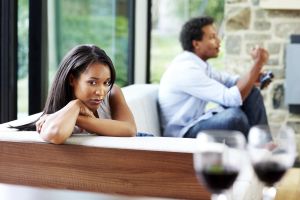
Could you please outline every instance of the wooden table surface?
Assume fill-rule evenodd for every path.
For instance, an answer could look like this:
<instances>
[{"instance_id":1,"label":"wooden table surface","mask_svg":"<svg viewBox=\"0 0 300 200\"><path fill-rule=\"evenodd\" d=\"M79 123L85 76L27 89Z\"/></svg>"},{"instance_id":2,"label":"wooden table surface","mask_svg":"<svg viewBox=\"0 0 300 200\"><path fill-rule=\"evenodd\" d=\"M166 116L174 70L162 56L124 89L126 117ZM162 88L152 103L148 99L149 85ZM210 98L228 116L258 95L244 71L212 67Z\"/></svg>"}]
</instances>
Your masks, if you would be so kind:
<instances>
[{"instance_id":1,"label":"wooden table surface","mask_svg":"<svg viewBox=\"0 0 300 200\"><path fill-rule=\"evenodd\" d=\"M289 170L288 170L284 177L282 179L278 184L276 188L277 188L277 192L275 200L299 200L300 198L300 168L293 168Z\"/></svg>"}]
</instances>

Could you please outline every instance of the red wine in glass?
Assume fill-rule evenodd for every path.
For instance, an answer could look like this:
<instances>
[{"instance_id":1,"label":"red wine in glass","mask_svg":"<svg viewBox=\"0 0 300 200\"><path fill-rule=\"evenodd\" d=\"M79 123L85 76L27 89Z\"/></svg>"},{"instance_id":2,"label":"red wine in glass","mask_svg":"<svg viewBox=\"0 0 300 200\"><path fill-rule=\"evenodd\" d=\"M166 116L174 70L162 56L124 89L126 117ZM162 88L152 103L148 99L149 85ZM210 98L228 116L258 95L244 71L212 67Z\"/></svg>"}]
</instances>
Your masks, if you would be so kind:
<instances>
[{"instance_id":1,"label":"red wine in glass","mask_svg":"<svg viewBox=\"0 0 300 200\"><path fill-rule=\"evenodd\" d=\"M239 172L243 165L243 158L245 155L244 147L245 149L245 138L243 134L237 131L223 130L207 130L199 133L196 139L199 145L199 149L194 154L194 167L197 178L201 183L205 185L208 190L212 193L211 198L213 200L227 199L227 192L233 185L238 176Z\"/></svg>"},{"instance_id":2,"label":"red wine in glass","mask_svg":"<svg viewBox=\"0 0 300 200\"><path fill-rule=\"evenodd\" d=\"M285 167L279 163L278 163L274 161L263 161L255 164L254 165L254 170L260 180L261 181L267 186L271 187L272 186L282 178L286 171L286 167Z\"/></svg>"},{"instance_id":3,"label":"red wine in glass","mask_svg":"<svg viewBox=\"0 0 300 200\"><path fill-rule=\"evenodd\" d=\"M230 167L225 167L221 166L217 167L216 166L211 169L204 169L200 171L196 172L197 176L206 186L212 193L220 194L221 193L225 190L230 189L237 177L239 172L238 170Z\"/></svg>"},{"instance_id":4,"label":"red wine in glass","mask_svg":"<svg viewBox=\"0 0 300 200\"><path fill-rule=\"evenodd\" d=\"M295 134L292 128L286 125L275 124L271 125L258 125L251 127L248 136L248 152L255 172L260 181L264 183L263 195L263 199L269 199L267 200L275 199L276 195L276 189L275 184L281 180L285 173L287 169L293 166L294 161L297 153L296 152Z\"/></svg>"}]
</instances>

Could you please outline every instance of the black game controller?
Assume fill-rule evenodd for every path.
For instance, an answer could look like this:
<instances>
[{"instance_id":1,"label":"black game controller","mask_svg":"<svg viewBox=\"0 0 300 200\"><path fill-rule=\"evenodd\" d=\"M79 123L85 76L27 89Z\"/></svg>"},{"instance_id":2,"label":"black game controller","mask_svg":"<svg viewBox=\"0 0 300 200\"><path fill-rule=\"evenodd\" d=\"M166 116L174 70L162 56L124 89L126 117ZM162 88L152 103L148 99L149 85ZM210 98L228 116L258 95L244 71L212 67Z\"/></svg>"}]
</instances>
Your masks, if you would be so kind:
<instances>
[{"instance_id":1,"label":"black game controller","mask_svg":"<svg viewBox=\"0 0 300 200\"><path fill-rule=\"evenodd\" d=\"M267 72L261 75L260 80L260 89L264 89L272 80L274 77L274 76L272 72L273 71L267 71Z\"/></svg>"}]
</instances>

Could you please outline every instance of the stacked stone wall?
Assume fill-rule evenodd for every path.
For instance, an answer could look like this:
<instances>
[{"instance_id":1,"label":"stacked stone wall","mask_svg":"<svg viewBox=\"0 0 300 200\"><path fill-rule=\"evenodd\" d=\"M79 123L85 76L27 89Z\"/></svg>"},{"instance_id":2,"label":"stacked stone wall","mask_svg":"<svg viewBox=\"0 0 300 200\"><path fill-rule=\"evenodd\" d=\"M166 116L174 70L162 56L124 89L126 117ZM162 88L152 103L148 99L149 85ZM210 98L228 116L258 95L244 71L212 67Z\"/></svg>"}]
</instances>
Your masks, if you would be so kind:
<instances>
[{"instance_id":1,"label":"stacked stone wall","mask_svg":"<svg viewBox=\"0 0 300 200\"><path fill-rule=\"evenodd\" d=\"M292 126L296 132L296 137L298 153L298 157L296 163L300 164L300 114L290 114L288 107L284 102L285 88L285 71L286 67L285 62L285 46L290 43L290 36L293 34L300 34L300 10L294 9L284 10L279 8L278 10L261 8L259 0L225 0L225 26L224 30L225 42L225 61L227 69L242 75L249 68L251 61L249 54L250 50L257 45L267 48L270 54L270 58L266 66L265 70L272 70L275 76L274 80L267 89L262 91L264 98L270 124L286 123ZM300 73L299 75L299 83L295 84L300 85ZM300 54L299 56L299 68L300 66Z\"/></svg>"},{"instance_id":2,"label":"stacked stone wall","mask_svg":"<svg viewBox=\"0 0 300 200\"><path fill-rule=\"evenodd\" d=\"M242 75L244 73L248 70L251 65L251 61L249 53L254 46L258 45L267 49L270 54L270 58L265 68L267 70L272 70L275 76L274 81L270 84L268 88L262 91L267 109L270 123L284 123L286 122L293 126L296 132L300 133L300 115L290 114L287 106L284 101L285 89L285 49L286 45L290 43L290 36L293 34L300 34L300 10L282 10L266 9L261 7L258 0L225 0L225 20L224 24L225 54L225 65L228 70ZM300 66L300 54L299 56L299 68ZM299 85L300 83L300 73L299 75Z\"/></svg>"}]
</instances>

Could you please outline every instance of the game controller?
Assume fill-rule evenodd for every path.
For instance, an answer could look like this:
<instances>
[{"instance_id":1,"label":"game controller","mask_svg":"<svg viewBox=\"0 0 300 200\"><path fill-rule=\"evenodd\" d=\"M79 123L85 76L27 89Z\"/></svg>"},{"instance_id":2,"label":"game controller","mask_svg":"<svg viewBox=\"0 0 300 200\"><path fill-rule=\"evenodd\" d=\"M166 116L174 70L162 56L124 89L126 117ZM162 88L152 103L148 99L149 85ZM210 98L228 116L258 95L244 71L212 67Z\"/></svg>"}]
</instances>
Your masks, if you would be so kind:
<instances>
[{"instance_id":1,"label":"game controller","mask_svg":"<svg viewBox=\"0 0 300 200\"><path fill-rule=\"evenodd\" d=\"M261 75L260 80L260 89L264 89L272 80L274 77L273 73L271 72L273 71L269 71L265 72L265 73Z\"/></svg>"}]
</instances>

